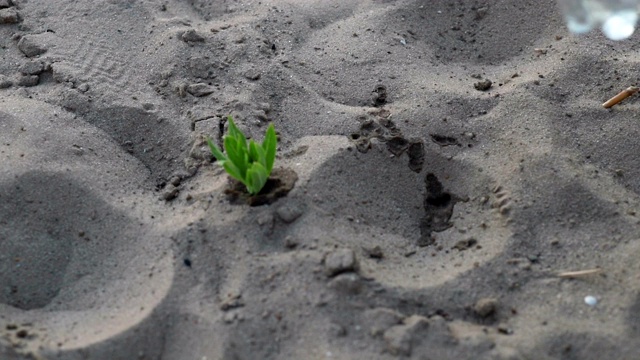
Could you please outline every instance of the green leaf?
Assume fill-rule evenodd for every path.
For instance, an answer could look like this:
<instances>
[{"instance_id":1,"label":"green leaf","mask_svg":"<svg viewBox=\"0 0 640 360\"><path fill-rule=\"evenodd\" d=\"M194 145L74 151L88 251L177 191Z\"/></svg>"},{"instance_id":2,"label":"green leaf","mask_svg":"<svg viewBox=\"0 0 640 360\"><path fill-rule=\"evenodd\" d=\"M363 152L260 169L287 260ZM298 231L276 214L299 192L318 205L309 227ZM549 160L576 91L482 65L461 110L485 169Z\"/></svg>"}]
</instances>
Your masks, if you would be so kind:
<instances>
[{"instance_id":1,"label":"green leaf","mask_svg":"<svg viewBox=\"0 0 640 360\"><path fill-rule=\"evenodd\" d=\"M238 169L232 162L228 161L225 161L221 163L226 172L232 177L246 185L245 179L242 175Z\"/></svg>"},{"instance_id":2,"label":"green leaf","mask_svg":"<svg viewBox=\"0 0 640 360\"><path fill-rule=\"evenodd\" d=\"M211 151L214 156L217 160L221 162L227 160L227 158L217 146L207 137L206 140Z\"/></svg>"},{"instance_id":3,"label":"green leaf","mask_svg":"<svg viewBox=\"0 0 640 360\"><path fill-rule=\"evenodd\" d=\"M247 147L247 140L245 136L236 126L233 120L232 116L228 116L229 127L228 128L229 132L229 136L233 137L237 142L238 146L242 148L246 151L248 150Z\"/></svg>"},{"instance_id":4,"label":"green leaf","mask_svg":"<svg viewBox=\"0 0 640 360\"><path fill-rule=\"evenodd\" d=\"M231 177L236 179L244 184L251 195L255 195L261 191L266 183L274 165L277 146L277 138L273 124L270 124L266 132L265 137L261 145L252 140L248 141L244 134L239 130L233 121L232 117L228 115L228 132L223 138L224 152L208 138L206 139L209 147L212 153L219 163Z\"/></svg>"},{"instance_id":5,"label":"green leaf","mask_svg":"<svg viewBox=\"0 0 640 360\"><path fill-rule=\"evenodd\" d=\"M259 163L253 162L247 172L247 183L245 183L249 192L252 194L256 194L260 192L266 183L268 176L266 169Z\"/></svg>"},{"instance_id":6,"label":"green leaf","mask_svg":"<svg viewBox=\"0 0 640 360\"><path fill-rule=\"evenodd\" d=\"M233 163L239 172L243 180L245 178L247 169L249 165L249 161L247 151L241 146L238 145L238 141L234 138L230 136L224 136L224 145L229 161Z\"/></svg>"},{"instance_id":7,"label":"green leaf","mask_svg":"<svg viewBox=\"0 0 640 360\"><path fill-rule=\"evenodd\" d=\"M252 162L258 162L266 168L265 159L266 157L265 152L262 147L258 145L252 140L251 140L249 144L249 154Z\"/></svg>"},{"instance_id":8,"label":"green leaf","mask_svg":"<svg viewBox=\"0 0 640 360\"><path fill-rule=\"evenodd\" d=\"M271 173L275 160L276 151L277 145L277 138L273 124L271 123L268 128L266 132L265 137L263 141L262 147L265 153L265 161L264 165L267 172L267 176Z\"/></svg>"}]
</instances>

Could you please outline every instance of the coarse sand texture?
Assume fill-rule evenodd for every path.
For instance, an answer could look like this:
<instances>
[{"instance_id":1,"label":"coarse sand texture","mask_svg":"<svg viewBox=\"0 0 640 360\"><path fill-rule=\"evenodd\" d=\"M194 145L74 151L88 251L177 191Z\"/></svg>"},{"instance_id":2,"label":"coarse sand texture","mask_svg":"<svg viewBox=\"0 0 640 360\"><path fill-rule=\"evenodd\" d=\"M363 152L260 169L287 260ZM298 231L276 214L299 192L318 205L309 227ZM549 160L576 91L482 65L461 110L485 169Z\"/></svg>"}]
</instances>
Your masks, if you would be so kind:
<instances>
[{"instance_id":1,"label":"coarse sand texture","mask_svg":"<svg viewBox=\"0 0 640 360\"><path fill-rule=\"evenodd\" d=\"M595 32L580 36L569 34L557 2L549 0L105 0L0 0L0 360L98 360L471 359L640 359L640 105L635 94L607 110L601 104L624 89L640 84L640 34L616 43ZM263 192L252 198L231 182L208 148L207 137L221 147L230 114L246 136L261 142L270 122L277 132L278 150L273 173Z\"/></svg>"}]
</instances>

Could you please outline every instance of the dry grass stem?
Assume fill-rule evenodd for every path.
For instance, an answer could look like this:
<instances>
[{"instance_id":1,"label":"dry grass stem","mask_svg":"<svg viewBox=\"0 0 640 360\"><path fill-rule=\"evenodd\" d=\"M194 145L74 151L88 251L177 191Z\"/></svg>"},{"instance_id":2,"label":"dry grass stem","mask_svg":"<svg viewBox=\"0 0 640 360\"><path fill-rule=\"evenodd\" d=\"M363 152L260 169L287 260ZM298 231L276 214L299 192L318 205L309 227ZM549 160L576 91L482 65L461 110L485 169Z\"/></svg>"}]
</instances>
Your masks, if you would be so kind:
<instances>
[{"instance_id":1,"label":"dry grass stem","mask_svg":"<svg viewBox=\"0 0 640 360\"><path fill-rule=\"evenodd\" d=\"M619 103L628 97L640 91L640 88L633 86L631 86L617 94L617 95L605 102L602 106L605 108L610 108L615 105Z\"/></svg>"},{"instance_id":2,"label":"dry grass stem","mask_svg":"<svg viewBox=\"0 0 640 360\"><path fill-rule=\"evenodd\" d=\"M561 278L576 278L588 276L596 274L597 274L603 271L599 268L595 268L595 269L582 270L578 271L572 271L559 273L557 276Z\"/></svg>"}]
</instances>

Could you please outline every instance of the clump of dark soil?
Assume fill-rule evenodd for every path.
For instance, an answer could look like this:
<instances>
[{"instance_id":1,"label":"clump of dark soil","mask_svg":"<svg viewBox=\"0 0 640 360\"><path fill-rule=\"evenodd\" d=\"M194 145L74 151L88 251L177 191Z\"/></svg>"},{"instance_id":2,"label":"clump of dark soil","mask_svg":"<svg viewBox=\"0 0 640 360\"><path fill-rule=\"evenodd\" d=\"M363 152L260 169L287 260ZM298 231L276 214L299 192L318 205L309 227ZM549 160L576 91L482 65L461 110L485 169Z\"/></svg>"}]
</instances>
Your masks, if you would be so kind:
<instances>
[{"instance_id":1,"label":"clump of dark soil","mask_svg":"<svg viewBox=\"0 0 640 360\"><path fill-rule=\"evenodd\" d=\"M232 204L247 204L251 206L259 206L273 203L280 198L285 196L293 189L298 178L296 172L288 168L274 168L270 176L262 190L257 194L252 196L248 193L244 184L237 180L229 177L229 183L225 193Z\"/></svg>"}]
</instances>

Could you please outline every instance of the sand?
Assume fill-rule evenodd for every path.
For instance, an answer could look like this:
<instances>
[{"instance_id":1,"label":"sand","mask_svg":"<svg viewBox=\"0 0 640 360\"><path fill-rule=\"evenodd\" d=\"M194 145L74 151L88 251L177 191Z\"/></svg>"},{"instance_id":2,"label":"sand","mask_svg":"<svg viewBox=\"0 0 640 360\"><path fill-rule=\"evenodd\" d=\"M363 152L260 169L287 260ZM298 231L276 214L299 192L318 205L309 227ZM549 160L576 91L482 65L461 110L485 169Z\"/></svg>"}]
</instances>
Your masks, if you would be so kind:
<instances>
[{"instance_id":1,"label":"sand","mask_svg":"<svg viewBox=\"0 0 640 360\"><path fill-rule=\"evenodd\" d=\"M639 83L638 35L616 43L596 33L578 37L568 33L556 3L550 0L404 0L276 0L268 1L138 0L0 0L0 359L196 359L636 359L640 357L640 183L640 104L635 96L606 111L601 104L622 89ZM219 142L229 114L251 138L261 139L270 121L279 133L278 174L287 174L283 193L253 206L228 194L231 184L204 144L206 135Z\"/></svg>"}]
</instances>

